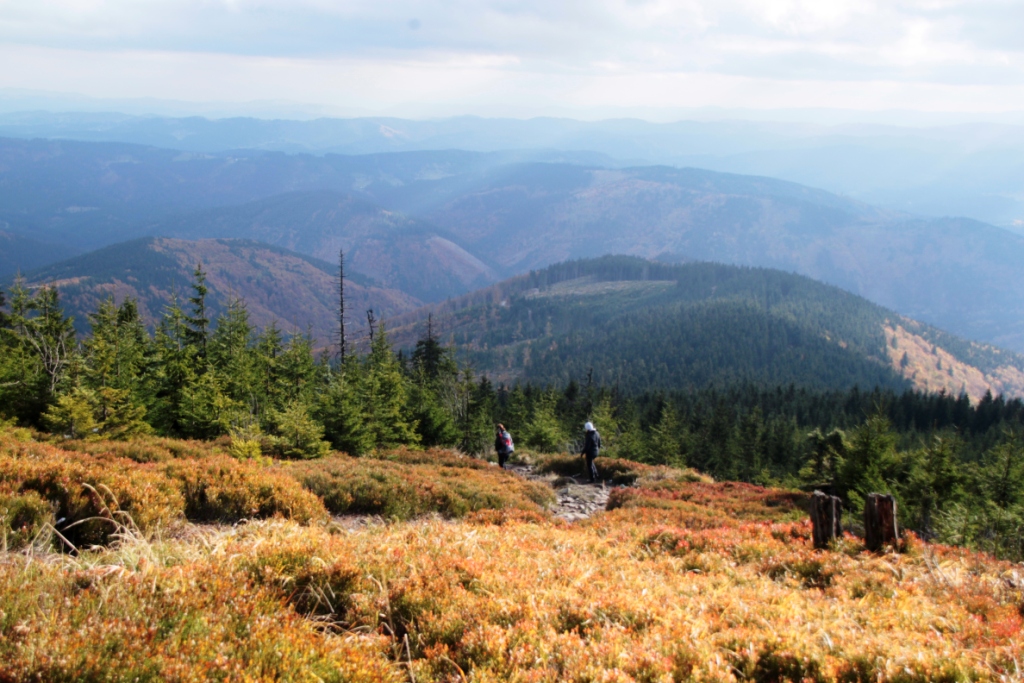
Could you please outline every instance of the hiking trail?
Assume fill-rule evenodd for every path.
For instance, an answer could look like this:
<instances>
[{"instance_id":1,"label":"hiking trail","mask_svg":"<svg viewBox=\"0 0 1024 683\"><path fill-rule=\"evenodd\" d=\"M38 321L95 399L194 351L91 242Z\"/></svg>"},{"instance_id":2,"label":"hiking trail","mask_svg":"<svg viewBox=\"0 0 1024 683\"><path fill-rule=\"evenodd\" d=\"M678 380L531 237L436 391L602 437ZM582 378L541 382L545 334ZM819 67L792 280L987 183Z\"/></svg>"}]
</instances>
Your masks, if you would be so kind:
<instances>
[{"instance_id":1,"label":"hiking trail","mask_svg":"<svg viewBox=\"0 0 1024 683\"><path fill-rule=\"evenodd\" d=\"M525 478L550 484L555 492L558 500L548 508L554 516L572 522L589 518L594 514L605 509L611 489L604 483L590 484L582 474L572 477L559 476L555 474L536 474L534 466L516 463L508 463L507 469Z\"/></svg>"}]
</instances>

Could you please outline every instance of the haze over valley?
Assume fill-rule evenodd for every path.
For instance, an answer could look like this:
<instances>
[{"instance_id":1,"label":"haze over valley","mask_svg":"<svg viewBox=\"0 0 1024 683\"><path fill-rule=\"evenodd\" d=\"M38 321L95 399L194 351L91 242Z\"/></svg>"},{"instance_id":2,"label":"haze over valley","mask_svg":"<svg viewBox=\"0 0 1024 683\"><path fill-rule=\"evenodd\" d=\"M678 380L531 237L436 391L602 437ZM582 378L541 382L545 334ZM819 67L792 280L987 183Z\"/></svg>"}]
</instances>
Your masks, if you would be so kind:
<instances>
[{"instance_id":1,"label":"haze over valley","mask_svg":"<svg viewBox=\"0 0 1024 683\"><path fill-rule=\"evenodd\" d=\"M1024 257L1024 236L968 218L932 218L874 206L807 186L769 178L665 166L617 166L581 153L425 151L346 156L247 151L201 154L127 144L9 139L1 141L0 217L7 246L0 268L9 277L63 257L147 235L185 239L224 238L254 240L333 263L345 249L352 270L422 302L440 301L524 272L569 259L620 253L671 262L694 260L777 268L831 283L903 314L963 337L1024 352L1024 279L1018 276Z\"/></svg>"}]
</instances>

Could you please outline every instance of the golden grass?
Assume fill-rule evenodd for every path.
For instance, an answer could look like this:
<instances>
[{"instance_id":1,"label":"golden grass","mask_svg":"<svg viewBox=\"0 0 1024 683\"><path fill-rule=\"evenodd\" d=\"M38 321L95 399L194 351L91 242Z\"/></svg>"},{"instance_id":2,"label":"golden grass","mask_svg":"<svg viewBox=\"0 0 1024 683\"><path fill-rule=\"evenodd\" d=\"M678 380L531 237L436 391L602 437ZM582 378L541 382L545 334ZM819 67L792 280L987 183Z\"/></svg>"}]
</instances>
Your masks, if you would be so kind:
<instances>
[{"instance_id":1,"label":"golden grass","mask_svg":"<svg viewBox=\"0 0 1024 683\"><path fill-rule=\"evenodd\" d=\"M122 527L113 544L73 556L35 550L0 553L0 682L74 680L582 681L1021 681L1024 570L981 554L913 541L904 555L866 553L858 540L848 536L827 552L812 550L800 494L746 485L692 481L692 474L642 469L637 487L615 491L612 511L573 525L516 506L470 512L464 522L429 516L409 521L363 525L309 524L278 518L231 526L183 527L169 536ZM323 464L359 478L386 466L444 487L446 470L455 478L486 477L511 485L512 477L452 453L390 453L390 460L336 458ZM276 475L317 463L296 463L270 470ZM169 465L163 463L131 466L146 473ZM229 471L208 469L205 476L235 476ZM213 467L218 457L199 459Z\"/></svg>"},{"instance_id":2,"label":"golden grass","mask_svg":"<svg viewBox=\"0 0 1024 683\"><path fill-rule=\"evenodd\" d=\"M514 520L500 525L422 520L353 530L270 521L198 533L193 538L153 543L138 540L81 558L15 557L0 563L0 589L5 599L0 621L0 680L114 679L251 680L361 680L474 681L873 680L1019 680L1022 577L1015 567L964 551L926 545L912 555L872 556L847 539L833 552L810 551L808 524L763 522L700 531L622 523L615 528Z\"/></svg>"}]
</instances>

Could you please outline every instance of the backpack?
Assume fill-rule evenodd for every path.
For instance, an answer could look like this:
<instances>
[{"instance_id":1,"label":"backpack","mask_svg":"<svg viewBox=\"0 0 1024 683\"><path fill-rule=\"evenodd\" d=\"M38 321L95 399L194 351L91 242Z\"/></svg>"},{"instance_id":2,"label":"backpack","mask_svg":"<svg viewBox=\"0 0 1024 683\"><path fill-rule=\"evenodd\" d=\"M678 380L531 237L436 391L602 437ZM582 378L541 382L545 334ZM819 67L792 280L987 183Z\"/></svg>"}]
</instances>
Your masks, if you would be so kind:
<instances>
[{"instance_id":1,"label":"backpack","mask_svg":"<svg viewBox=\"0 0 1024 683\"><path fill-rule=\"evenodd\" d=\"M514 452L514 446L512 438L510 433L506 430L501 433L501 438L505 448L506 452Z\"/></svg>"}]
</instances>

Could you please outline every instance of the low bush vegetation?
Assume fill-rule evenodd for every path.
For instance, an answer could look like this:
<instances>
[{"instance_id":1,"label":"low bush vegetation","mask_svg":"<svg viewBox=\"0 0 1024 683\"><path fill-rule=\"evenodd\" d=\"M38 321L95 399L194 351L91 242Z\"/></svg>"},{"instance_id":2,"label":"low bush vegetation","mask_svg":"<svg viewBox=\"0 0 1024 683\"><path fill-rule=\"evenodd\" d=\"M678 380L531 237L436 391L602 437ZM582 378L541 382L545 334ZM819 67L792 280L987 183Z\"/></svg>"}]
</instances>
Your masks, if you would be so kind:
<instances>
[{"instance_id":1,"label":"low bush vegetation","mask_svg":"<svg viewBox=\"0 0 1024 683\"><path fill-rule=\"evenodd\" d=\"M34 493L52 506L61 538L77 547L107 543L120 526L129 524L142 530L150 530L169 525L184 518L184 502L181 492L173 482L152 469L116 459L101 460L91 456L64 451L44 444L0 441L0 488L18 495Z\"/></svg>"},{"instance_id":2,"label":"low bush vegetation","mask_svg":"<svg viewBox=\"0 0 1024 683\"><path fill-rule=\"evenodd\" d=\"M806 522L754 522L701 530L620 522L613 528L514 518L494 524L475 516L469 524L430 520L353 528L343 533L281 520L201 531L190 540L138 541L60 561L38 555L0 564L0 679L13 681L81 679L296 680L312 674L324 680L371 681L619 680L624 681L907 681L1014 680L1022 650L1020 603L1024 586L1014 566L960 549L926 545L908 556L862 553L856 540L845 539L835 551L812 551Z\"/></svg>"},{"instance_id":3,"label":"low bush vegetation","mask_svg":"<svg viewBox=\"0 0 1024 683\"><path fill-rule=\"evenodd\" d=\"M745 484L711 482L694 472L647 466L632 468L635 486L613 489L608 511L572 525L542 512L551 490L452 451L391 450L360 459L336 454L318 461L244 462L214 453L139 464L102 448L91 454L64 451L42 443L0 440L0 503L8 545L0 554L0 681L71 680L145 680L504 681L1020 681L1024 576L1019 567L976 552L910 540L902 554L868 554L859 540L847 535L828 551L813 550L803 494ZM129 511L155 530L163 523L127 490L151 485L168 497L149 499L178 526L188 519L248 518L249 524L193 527L173 534L120 533L72 555L32 545L33 534L75 506L99 506L86 484ZM309 524L326 516L326 508L407 518L428 511L464 521L427 516L390 523Z\"/></svg>"},{"instance_id":4,"label":"low bush vegetation","mask_svg":"<svg viewBox=\"0 0 1024 683\"><path fill-rule=\"evenodd\" d=\"M48 542L52 526L55 521L51 505L33 490L18 494L7 494L0 492L0 550L4 551L21 549L37 541Z\"/></svg>"},{"instance_id":5,"label":"low bush vegetation","mask_svg":"<svg viewBox=\"0 0 1024 683\"><path fill-rule=\"evenodd\" d=\"M629 486L644 482L652 482L664 480L677 481L700 481L711 482L710 478L690 469L680 469L663 466L650 465L626 459L599 457L595 461L600 478L614 486ZM536 471L542 474L551 473L567 477L585 477L585 460L580 456L556 455L548 455L537 458Z\"/></svg>"},{"instance_id":6,"label":"low bush vegetation","mask_svg":"<svg viewBox=\"0 0 1024 683\"><path fill-rule=\"evenodd\" d=\"M554 499L550 487L527 481L479 460L445 450L415 451L400 449L374 457L356 458L340 455L313 462L287 462L287 470L308 489L320 497L332 514L371 514L396 519L407 519L434 511L446 517L457 518L478 510L518 509L537 512Z\"/></svg>"},{"instance_id":7,"label":"low bush vegetation","mask_svg":"<svg viewBox=\"0 0 1024 683\"><path fill-rule=\"evenodd\" d=\"M217 442L175 439L160 437L144 436L127 441L105 441L71 440L54 442L60 449L92 455L101 458L120 458L139 463L164 462L177 459L198 459L225 452Z\"/></svg>"},{"instance_id":8,"label":"low bush vegetation","mask_svg":"<svg viewBox=\"0 0 1024 683\"><path fill-rule=\"evenodd\" d=\"M175 526L186 520L197 522L228 522L279 516L305 523L326 518L327 514L320 500L278 466L236 460L190 444L141 442L77 442L84 452L65 450L47 444L0 439L0 494L15 500L23 518L35 496L51 508L59 540L74 547L107 544L126 528L144 533ZM158 449L174 455L169 461L159 457L156 463L140 463L120 457L126 453L144 450L151 452ZM36 527L32 525L17 534L18 544Z\"/></svg>"},{"instance_id":9,"label":"low bush vegetation","mask_svg":"<svg viewBox=\"0 0 1024 683\"><path fill-rule=\"evenodd\" d=\"M323 505L316 495L308 491L282 467L276 464L266 465L249 461L241 462L227 456L216 456L198 460L179 460L167 464L161 469L165 476L178 484L184 499L184 515L191 521L235 522L244 519L258 519L280 516L304 523L325 519L326 515Z\"/></svg>"}]
</instances>

